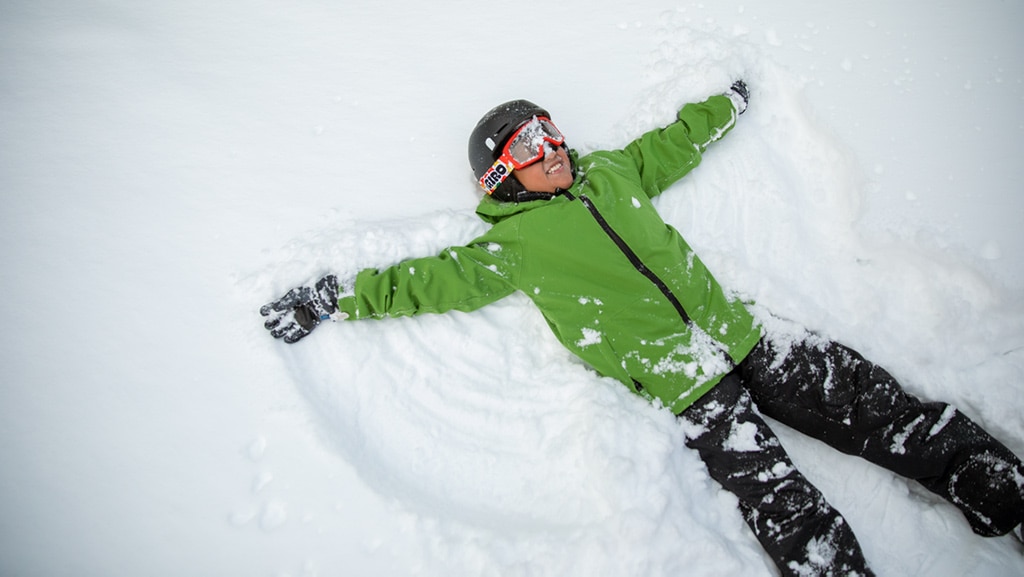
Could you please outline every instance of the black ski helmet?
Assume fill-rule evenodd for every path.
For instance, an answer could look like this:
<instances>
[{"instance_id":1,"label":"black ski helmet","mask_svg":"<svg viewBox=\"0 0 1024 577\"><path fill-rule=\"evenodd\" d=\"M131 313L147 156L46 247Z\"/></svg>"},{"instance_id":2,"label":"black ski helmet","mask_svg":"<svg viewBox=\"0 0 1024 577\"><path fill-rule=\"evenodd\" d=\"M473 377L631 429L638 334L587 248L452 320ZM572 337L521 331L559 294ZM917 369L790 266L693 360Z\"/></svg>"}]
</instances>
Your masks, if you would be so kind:
<instances>
[{"instance_id":1,"label":"black ski helmet","mask_svg":"<svg viewBox=\"0 0 1024 577\"><path fill-rule=\"evenodd\" d=\"M469 161L475 176L478 180L484 176L501 154L503 148L507 141L516 130L535 116L550 117L548 112L530 101L520 99L507 102L497 106L484 115L479 121L470 136L468 146ZM525 190L516 178L507 178L492 194L497 200L512 201L516 199L518 193Z\"/></svg>"}]
</instances>

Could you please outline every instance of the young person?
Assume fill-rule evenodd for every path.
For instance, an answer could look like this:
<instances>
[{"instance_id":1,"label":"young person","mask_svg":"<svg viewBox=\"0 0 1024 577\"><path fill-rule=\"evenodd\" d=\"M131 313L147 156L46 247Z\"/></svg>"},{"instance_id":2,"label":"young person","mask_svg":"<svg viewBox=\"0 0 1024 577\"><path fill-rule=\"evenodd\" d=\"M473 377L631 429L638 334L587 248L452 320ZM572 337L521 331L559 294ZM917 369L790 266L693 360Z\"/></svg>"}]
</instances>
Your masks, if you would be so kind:
<instances>
[{"instance_id":1,"label":"young person","mask_svg":"<svg viewBox=\"0 0 1024 577\"><path fill-rule=\"evenodd\" d=\"M678 232L662 220L650 201L699 164L707 147L730 131L746 108L750 94L741 80L723 94L681 108L674 123L641 136L621 150L599 151L578 158L544 109L522 99L496 106L479 121L469 140L469 161L485 193L476 213L493 227L467 245L381 269L362 270L353 280L328 275L311 286L298 287L260 310L272 335L293 344L326 320L365 319L476 309L520 290L533 300L562 344L602 375L614 377L638 394L671 410L684 424L688 446L698 451L713 478L737 496L744 519L784 575L873 575L847 522L796 468L757 410L843 451L861 457L918 482L960 508L976 534L1004 535L1024 522L1024 466L1014 454L956 409L943 403L925 403L906 393L888 373L847 347L807 332L795 338L767 332L738 298L724 290ZM748 443L735 443L737 430Z\"/></svg>"}]
</instances>

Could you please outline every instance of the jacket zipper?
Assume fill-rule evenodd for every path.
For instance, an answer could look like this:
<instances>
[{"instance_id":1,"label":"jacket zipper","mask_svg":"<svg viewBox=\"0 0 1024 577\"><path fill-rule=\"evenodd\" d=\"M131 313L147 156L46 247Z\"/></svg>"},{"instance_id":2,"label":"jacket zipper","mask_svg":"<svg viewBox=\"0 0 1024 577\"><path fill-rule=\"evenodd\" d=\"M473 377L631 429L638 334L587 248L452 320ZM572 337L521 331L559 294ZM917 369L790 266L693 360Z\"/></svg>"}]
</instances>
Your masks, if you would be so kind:
<instances>
[{"instance_id":1,"label":"jacket zipper","mask_svg":"<svg viewBox=\"0 0 1024 577\"><path fill-rule=\"evenodd\" d=\"M617 232L613 229L590 199L585 195L581 194L579 198L603 230L637 270L652 282L670 302L685 323L690 325L691 319L683 307L666 283L659 278L654 271L650 270ZM566 196L571 200L577 198L565 191Z\"/></svg>"}]
</instances>

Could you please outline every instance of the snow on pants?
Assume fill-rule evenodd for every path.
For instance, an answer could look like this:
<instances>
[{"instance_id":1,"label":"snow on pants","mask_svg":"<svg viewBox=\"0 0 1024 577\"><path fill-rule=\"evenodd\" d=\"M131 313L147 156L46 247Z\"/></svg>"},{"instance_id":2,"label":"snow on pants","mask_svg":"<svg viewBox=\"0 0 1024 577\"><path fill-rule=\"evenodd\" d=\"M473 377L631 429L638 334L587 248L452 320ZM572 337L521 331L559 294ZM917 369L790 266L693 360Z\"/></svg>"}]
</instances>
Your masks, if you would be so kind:
<instances>
[{"instance_id":1,"label":"snow on pants","mask_svg":"<svg viewBox=\"0 0 1024 577\"><path fill-rule=\"evenodd\" d=\"M797 341L763 339L748 357L719 385L680 416L703 426L703 433L687 442L699 451L713 478L736 494L747 522L784 574L843 574L843 567L870 576L853 533L842 518L792 465L778 441L749 405L748 393L760 412L848 454L857 455L898 474L913 479L959 508L977 534L988 536L1004 535L1024 520L1024 466L1012 452L960 412L945 403L925 403L906 393L890 374L847 347L812 335ZM747 438L742 428L757 427L758 450L750 451L736 440Z\"/></svg>"},{"instance_id":2,"label":"snow on pants","mask_svg":"<svg viewBox=\"0 0 1024 577\"><path fill-rule=\"evenodd\" d=\"M833 575L873 577L854 534L840 513L831 506L817 488L796 469L778 439L752 405L750 394L742 385L737 373L733 372L678 416L688 424L687 445L698 451L712 478L738 497L740 511L758 540L784 576L801 577Z\"/></svg>"}]
</instances>

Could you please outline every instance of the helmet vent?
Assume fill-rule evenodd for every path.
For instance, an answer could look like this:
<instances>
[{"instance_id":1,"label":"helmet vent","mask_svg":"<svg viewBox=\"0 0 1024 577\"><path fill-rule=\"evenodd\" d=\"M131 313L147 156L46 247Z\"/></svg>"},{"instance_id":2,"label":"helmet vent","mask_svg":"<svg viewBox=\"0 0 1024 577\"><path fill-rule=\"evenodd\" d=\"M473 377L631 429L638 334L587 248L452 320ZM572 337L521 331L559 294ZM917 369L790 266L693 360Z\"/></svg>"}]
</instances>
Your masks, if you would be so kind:
<instances>
[{"instance_id":1,"label":"helmet vent","mask_svg":"<svg viewBox=\"0 0 1024 577\"><path fill-rule=\"evenodd\" d=\"M485 141L485 144L489 150L493 151L495 149L496 145L492 138L488 137Z\"/></svg>"}]
</instances>

